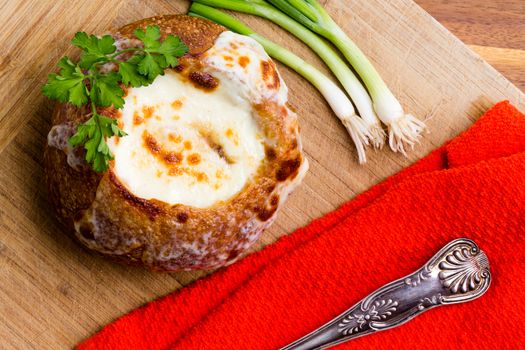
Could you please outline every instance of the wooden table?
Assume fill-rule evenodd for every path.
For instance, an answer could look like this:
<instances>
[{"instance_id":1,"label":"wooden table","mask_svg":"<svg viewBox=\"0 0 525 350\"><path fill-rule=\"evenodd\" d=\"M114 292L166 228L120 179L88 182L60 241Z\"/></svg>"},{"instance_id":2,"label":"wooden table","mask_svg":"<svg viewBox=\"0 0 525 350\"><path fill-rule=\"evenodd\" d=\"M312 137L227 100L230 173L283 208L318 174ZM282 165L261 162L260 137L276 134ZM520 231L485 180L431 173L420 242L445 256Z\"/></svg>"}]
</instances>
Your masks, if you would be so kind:
<instances>
[{"instance_id":1,"label":"wooden table","mask_svg":"<svg viewBox=\"0 0 525 350\"><path fill-rule=\"evenodd\" d=\"M414 0L423 8L489 63L497 69L524 92L525 90L525 0L473 0L469 1L457 0Z\"/></svg>"},{"instance_id":2,"label":"wooden table","mask_svg":"<svg viewBox=\"0 0 525 350\"><path fill-rule=\"evenodd\" d=\"M52 104L41 96L40 87L60 56L75 53L67 41L77 29L97 33L139 18L161 13L185 11L189 3L185 0L0 0L0 156L0 349L56 349L69 348L117 317L149 301L186 285L205 273L201 272L158 274L114 264L80 248L59 226L50 211L42 173L42 150L47 135ZM310 161L310 170L304 182L290 198L275 224L265 233L254 249L259 249L287 233L332 210L354 196L417 160L467 128L493 103L506 98L525 111L525 96L409 0L323 0L374 63L406 107L417 116L426 117L431 133L424 135L422 141L407 158L389 151L369 152L369 164L360 168L355 161L355 152L344 129L315 90L286 67L279 68L292 92L289 99L298 107L305 150ZM459 1L416 0L427 10L524 91L525 88L525 2L521 0L485 0ZM317 57L289 35L259 19L243 17L258 31L285 45L323 69Z\"/></svg>"}]
</instances>

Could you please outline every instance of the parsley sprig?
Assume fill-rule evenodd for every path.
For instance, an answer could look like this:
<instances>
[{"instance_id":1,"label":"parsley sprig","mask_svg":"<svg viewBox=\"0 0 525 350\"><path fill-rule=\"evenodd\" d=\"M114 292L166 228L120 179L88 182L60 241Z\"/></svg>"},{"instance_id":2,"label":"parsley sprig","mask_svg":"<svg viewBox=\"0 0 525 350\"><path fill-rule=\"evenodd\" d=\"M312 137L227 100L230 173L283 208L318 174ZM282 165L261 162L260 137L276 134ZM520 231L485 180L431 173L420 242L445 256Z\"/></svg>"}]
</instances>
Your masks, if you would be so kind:
<instances>
[{"instance_id":1,"label":"parsley sprig","mask_svg":"<svg viewBox=\"0 0 525 350\"><path fill-rule=\"evenodd\" d=\"M50 98L64 103L68 102L78 107L85 105L89 103L91 107L91 117L85 122L79 125L75 134L68 140L73 147L83 145L86 151L86 161L98 172L106 171L113 156L105 140L114 136L121 137L127 134L119 128L116 120L102 115L97 112L97 107L111 107L121 109L124 105L124 92L121 85L137 87L150 85L158 75L163 75L166 68L178 66L178 58L187 53L188 47L177 37L169 35L162 41L159 26L148 26L145 30L137 28L134 32L135 37L142 42L143 47L133 47L117 50L114 38L108 34L100 37L82 32L77 32L71 43L83 51L77 63L72 62L67 56L62 58L57 65L60 69L58 74L50 74L47 81L42 90L44 95ZM101 70L101 66L107 63L113 63L118 66L118 71L109 71ZM126 52L134 52L128 60L122 60L118 57Z\"/></svg>"}]
</instances>

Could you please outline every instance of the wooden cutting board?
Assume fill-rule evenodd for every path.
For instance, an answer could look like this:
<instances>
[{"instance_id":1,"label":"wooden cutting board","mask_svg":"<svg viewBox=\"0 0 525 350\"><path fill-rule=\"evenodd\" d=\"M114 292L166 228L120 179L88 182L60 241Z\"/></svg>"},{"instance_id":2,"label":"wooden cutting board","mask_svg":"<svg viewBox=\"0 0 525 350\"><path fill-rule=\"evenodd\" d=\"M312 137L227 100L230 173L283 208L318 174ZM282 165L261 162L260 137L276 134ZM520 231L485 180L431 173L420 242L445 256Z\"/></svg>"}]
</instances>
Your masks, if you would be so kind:
<instances>
[{"instance_id":1,"label":"wooden cutting board","mask_svg":"<svg viewBox=\"0 0 525 350\"><path fill-rule=\"evenodd\" d=\"M72 35L80 30L99 34L139 18L168 13L185 13L189 3L185 1L92 0L36 1L0 1L0 188L0 348L58 349L71 347L117 317L155 298L173 291L202 276L204 272L160 274L114 264L88 252L75 243L56 222L47 202L41 165L42 151L50 124L51 102L41 97L40 88L62 54L77 55L68 43ZM386 149L368 154L369 162L364 166L357 165L355 152L348 135L317 92L305 81L283 66L279 67L291 91L291 101L298 109L304 146L310 162L310 171L301 187L292 195L276 222L256 245L258 249L329 211L422 157L468 127L495 102L507 99L525 111L525 95L410 0L333 0L325 2L328 10L371 59L408 111L426 120L430 130L407 159ZM312 52L285 32L261 19L240 16L259 32L286 46L324 70L324 66Z\"/></svg>"}]
</instances>

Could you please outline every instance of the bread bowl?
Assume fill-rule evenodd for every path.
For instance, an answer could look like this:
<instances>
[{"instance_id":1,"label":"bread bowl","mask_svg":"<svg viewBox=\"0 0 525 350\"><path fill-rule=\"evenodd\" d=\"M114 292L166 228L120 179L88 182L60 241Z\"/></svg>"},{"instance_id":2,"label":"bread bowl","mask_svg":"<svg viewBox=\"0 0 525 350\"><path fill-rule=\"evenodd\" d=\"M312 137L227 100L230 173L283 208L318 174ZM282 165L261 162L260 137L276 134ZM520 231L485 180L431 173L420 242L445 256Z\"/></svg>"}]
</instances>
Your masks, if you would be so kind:
<instances>
[{"instance_id":1,"label":"bread bowl","mask_svg":"<svg viewBox=\"0 0 525 350\"><path fill-rule=\"evenodd\" d=\"M44 155L44 164L50 199L62 224L86 247L126 264L143 265L153 270L168 271L217 268L235 260L255 242L263 230L270 225L289 194L301 181L308 167L302 148L297 117L287 100L287 89L274 64L261 47L252 39L229 32L217 25L203 19L181 15L170 15L144 19L125 26L113 34L120 46L125 47L133 42L133 30L151 25L159 25L163 36L170 34L179 36L189 48L189 53L180 60L180 65L160 76L150 86L126 89L124 109L102 108L99 113L116 119L128 136L107 140L115 157L106 173L95 173L84 161L83 149L71 147L67 141L78 125L88 118L87 109L59 103L55 107Z\"/></svg>"}]
</instances>

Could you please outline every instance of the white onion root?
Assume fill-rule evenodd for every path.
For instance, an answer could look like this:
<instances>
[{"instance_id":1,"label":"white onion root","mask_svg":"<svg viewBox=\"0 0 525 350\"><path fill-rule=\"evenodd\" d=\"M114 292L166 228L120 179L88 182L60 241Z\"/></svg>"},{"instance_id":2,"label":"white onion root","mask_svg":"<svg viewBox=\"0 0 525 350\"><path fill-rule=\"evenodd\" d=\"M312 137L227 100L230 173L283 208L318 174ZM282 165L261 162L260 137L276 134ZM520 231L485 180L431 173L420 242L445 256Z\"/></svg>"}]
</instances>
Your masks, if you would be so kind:
<instances>
[{"instance_id":1,"label":"white onion root","mask_svg":"<svg viewBox=\"0 0 525 350\"><path fill-rule=\"evenodd\" d=\"M388 126L389 143L390 148L395 152L399 152L406 156L407 156L405 149L405 144L413 148L414 144L418 142L422 132L423 132L427 125L422 121L409 114L407 114L390 122Z\"/></svg>"},{"instance_id":2,"label":"white onion root","mask_svg":"<svg viewBox=\"0 0 525 350\"><path fill-rule=\"evenodd\" d=\"M340 118L343 124L347 130L353 141L356 147L358 156L358 160L360 164L366 163L366 157L365 146L367 146L371 143L369 141L372 137L370 131L367 127L365 122L357 115L351 115L353 116L341 117Z\"/></svg>"}]
</instances>

